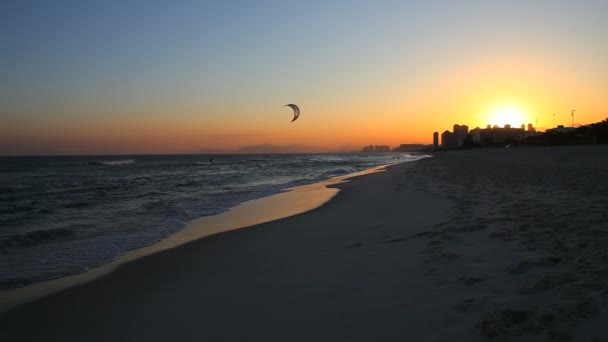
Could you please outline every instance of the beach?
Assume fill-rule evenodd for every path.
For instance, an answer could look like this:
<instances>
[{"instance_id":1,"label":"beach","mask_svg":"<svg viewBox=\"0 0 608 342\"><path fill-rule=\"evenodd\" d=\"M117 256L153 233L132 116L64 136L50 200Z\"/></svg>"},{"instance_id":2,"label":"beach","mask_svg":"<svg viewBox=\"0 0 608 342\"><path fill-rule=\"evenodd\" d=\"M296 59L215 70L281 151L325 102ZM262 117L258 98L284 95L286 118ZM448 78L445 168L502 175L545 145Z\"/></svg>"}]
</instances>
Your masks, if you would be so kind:
<instances>
[{"instance_id":1,"label":"beach","mask_svg":"<svg viewBox=\"0 0 608 342\"><path fill-rule=\"evenodd\" d=\"M0 339L9 341L167 341L487 341L604 341L608 336L604 328L608 299L608 186L608 148L604 146L541 147L439 152L431 158L390 166L383 172L372 173L330 186L341 190L327 203L298 215L212 235L126 262L101 277L19 306L0 315Z\"/></svg>"}]
</instances>

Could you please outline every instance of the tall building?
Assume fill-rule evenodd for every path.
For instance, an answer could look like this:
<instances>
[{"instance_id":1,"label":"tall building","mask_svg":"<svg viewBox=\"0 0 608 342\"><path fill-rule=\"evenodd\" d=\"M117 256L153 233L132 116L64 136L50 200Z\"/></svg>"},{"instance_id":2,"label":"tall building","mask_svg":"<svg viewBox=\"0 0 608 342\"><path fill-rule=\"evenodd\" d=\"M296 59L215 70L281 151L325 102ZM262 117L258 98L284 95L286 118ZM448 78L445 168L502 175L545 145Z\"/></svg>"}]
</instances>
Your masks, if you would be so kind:
<instances>
[{"instance_id":1,"label":"tall building","mask_svg":"<svg viewBox=\"0 0 608 342\"><path fill-rule=\"evenodd\" d=\"M439 144L439 136L438 132L434 132L433 135L433 150L436 151L438 150Z\"/></svg>"},{"instance_id":2,"label":"tall building","mask_svg":"<svg viewBox=\"0 0 608 342\"><path fill-rule=\"evenodd\" d=\"M455 134L447 130L441 134L441 144L443 149L453 149L457 147L455 136Z\"/></svg>"},{"instance_id":3,"label":"tall building","mask_svg":"<svg viewBox=\"0 0 608 342\"><path fill-rule=\"evenodd\" d=\"M501 128L496 126L484 129L478 128L471 130L471 136L474 142L482 146L503 146L506 144L519 144L525 139L525 130L522 128L513 128L508 124L503 128Z\"/></svg>"},{"instance_id":4,"label":"tall building","mask_svg":"<svg viewBox=\"0 0 608 342\"><path fill-rule=\"evenodd\" d=\"M387 145L375 145L374 147L374 151L377 152L390 152L390 147Z\"/></svg>"},{"instance_id":5,"label":"tall building","mask_svg":"<svg viewBox=\"0 0 608 342\"><path fill-rule=\"evenodd\" d=\"M392 151L399 152L417 152L422 151L425 147L425 145L421 144L402 144L399 146L394 148Z\"/></svg>"},{"instance_id":6,"label":"tall building","mask_svg":"<svg viewBox=\"0 0 608 342\"><path fill-rule=\"evenodd\" d=\"M461 147L464 143L464 141L468 134L468 126L455 124L453 127L454 136L455 142L456 147Z\"/></svg>"}]
</instances>

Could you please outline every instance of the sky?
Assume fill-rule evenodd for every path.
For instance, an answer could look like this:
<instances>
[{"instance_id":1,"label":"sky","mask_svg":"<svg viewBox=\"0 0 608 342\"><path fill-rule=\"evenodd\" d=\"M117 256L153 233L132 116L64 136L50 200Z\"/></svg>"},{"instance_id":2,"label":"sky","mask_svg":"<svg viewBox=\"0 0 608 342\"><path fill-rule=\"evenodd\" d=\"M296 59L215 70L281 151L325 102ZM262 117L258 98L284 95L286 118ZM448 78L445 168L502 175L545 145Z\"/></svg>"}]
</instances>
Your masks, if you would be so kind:
<instances>
[{"instance_id":1,"label":"sky","mask_svg":"<svg viewBox=\"0 0 608 342\"><path fill-rule=\"evenodd\" d=\"M608 117L608 1L531 1L287 1L96 1L52 1L2 0L0 10L0 155L184 153L231 149L258 144L299 145L337 150L359 148L371 144L432 143L432 132L451 129L454 124L477 126L531 123L544 129L559 124L571 126L573 109L575 125L600 121ZM298 104L302 114L294 123L288 103Z\"/></svg>"}]
</instances>

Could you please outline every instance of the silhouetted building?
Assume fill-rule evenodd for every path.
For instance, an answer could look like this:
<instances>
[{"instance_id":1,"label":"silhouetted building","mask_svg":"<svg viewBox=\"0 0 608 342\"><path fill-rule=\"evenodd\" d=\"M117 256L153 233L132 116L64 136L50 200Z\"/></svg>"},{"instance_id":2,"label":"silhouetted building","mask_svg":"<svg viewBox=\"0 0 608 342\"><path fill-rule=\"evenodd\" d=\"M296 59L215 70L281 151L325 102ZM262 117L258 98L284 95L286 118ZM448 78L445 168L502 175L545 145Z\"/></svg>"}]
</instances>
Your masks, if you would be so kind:
<instances>
[{"instance_id":1,"label":"silhouetted building","mask_svg":"<svg viewBox=\"0 0 608 342\"><path fill-rule=\"evenodd\" d=\"M464 139L464 146L459 146L458 134L466 135L468 129L466 126L454 125L454 132L444 131L441 135L441 147L445 149L480 147L504 147L524 145L529 146L549 146L572 145L595 144L608 144L608 117L606 120L588 125L582 125L578 128L559 125L556 128L548 129L544 132L539 132L530 122L527 126L523 125L519 128L513 128L509 125L506 125L502 128L496 125L487 125L485 129L479 128L472 129ZM434 145L426 145L436 149L438 132L433 133Z\"/></svg>"},{"instance_id":2,"label":"silhouetted building","mask_svg":"<svg viewBox=\"0 0 608 342\"><path fill-rule=\"evenodd\" d=\"M470 132L473 142L481 146L497 146L519 144L525 140L525 130L521 128L513 128L509 125L505 125L504 129L497 126L490 128L483 129L479 128L474 129Z\"/></svg>"},{"instance_id":3,"label":"silhouetted building","mask_svg":"<svg viewBox=\"0 0 608 342\"><path fill-rule=\"evenodd\" d=\"M442 133L441 138L441 144L443 149L453 149L458 147L456 143L456 141L455 134L447 130Z\"/></svg>"},{"instance_id":4,"label":"silhouetted building","mask_svg":"<svg viewBox=\"0 0 608 342\"><path fill-rule=\"evenodd\" d=\"M374 147L373 145L369 145L364 147L363 147L362 151L365 152L374 152Z\"/></svg>"},{"instance_id":5,"label":"silhouetted building","mask_svg":"<svg viewBox=\"0 0 608 342\"><path fill-rule=\"evenodd\" d=\"M420 144L401 144L401 145L393 149L393 151L398 152L418 152L424 149L426 145Z\"/></svg>"},{"instance_id":6,"label":"silhouetted building","mask_svg":"<svg viewBox=\"0 0 608 342\"><path fill-rule=\"evenodd\" d=\"M468 134L468 126L455 124L453 127L453 130L456 148L460 147L463 145L464 141Z\"/></svg>"},{"instance_id":7,"label":"silhouetted building","mask_svg":"<svg viewBox=\"0 0 608 342\"><path fill-rule=\"evenodd\" d=\"M576 131L576 128L570 127L566 127L563 125L558 125L557 128L547 129L546 132L549 133L572 133Z\"/></svg>"},{"instance_id":8,"label":"silhouetted building","mask_svg":"<svg viewBox=\"0 0 608 342\"><path fill-rule=\"evenodd\" d=\"M433 150L436 151L438 150L439 140L439 136L438 132L434 132L433 135Z\"/></svg>"},{"instance_id":9,"label":"silhouetted building","mask_svg":"<svg viewBox=\"0 0 608 342\"><path fill-rule=\"evenodd\" d=\"M362 152L390 152L390 147L387 145L369 145L362 148Z\"/></svg>"},{"instance_id":10,"label":"silhouetted building","mask_svg":"<svg viewBox=\"0 0 608 342\"><path fill-rule=\"evenodd\" d=\"M441 145L443 149L454 149L459 148L463 146L464 142L468 135L468 126L455 124L453 127L453 132L448 131L444 131L441 135ZM435 140L435 134L434 137Z\"/></svg>"}]
</instances>

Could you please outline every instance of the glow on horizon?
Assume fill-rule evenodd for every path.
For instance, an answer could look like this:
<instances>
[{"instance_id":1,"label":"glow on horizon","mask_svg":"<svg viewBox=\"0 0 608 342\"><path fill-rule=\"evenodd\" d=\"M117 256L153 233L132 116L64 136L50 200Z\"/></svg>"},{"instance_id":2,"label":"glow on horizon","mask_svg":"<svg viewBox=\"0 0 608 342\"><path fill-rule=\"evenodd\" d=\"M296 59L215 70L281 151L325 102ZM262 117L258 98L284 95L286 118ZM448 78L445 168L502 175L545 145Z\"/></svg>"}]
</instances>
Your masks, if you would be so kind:
<instances>
[{"instance_id":1,"label":"glow on horizon","mask_svg":"<svg viewBox=\"0 0 608 342\"><path fill-rule=\"evenodd\" d=\"M455 1L323 1L291 2L264 0L260 2L173 2L160 0L154 4L108 0L91 7L80 1L44 2L35 0L0 4L0 19L6 29L0 31L0 42L4 48L0 71L0 154L196 153L202 149L235 149L241 146L265 144L282 145L296 144L334 149L359 148L371 144L431 143L433 132L451 129L453 124L467 124L470 128L509 124L518 128L522 123L547 128L555 124L571 125L571 109L576 109L575 124L598 122L608 117L608 63L604 63L608 48L604 33L608 31L608 2L534 1L466 1L466 6ZM293 124L285 103L297 103L303 112Z\"/></svg>"},{"instance_id":2,"label":"glow on horizon","mask_svg":"<svg viewBox=\"0 0 608 342\"><path fill-rule=\"evenodd\" d=\"M495 108L488 113L488 124L493 125L491 126L497 125L502 127L508 124L509 125L514 128L518 128L522 124L526 125L531 122L522 110L515 106L509 105L503 105Z\"/></svg>"}]
</instances>

